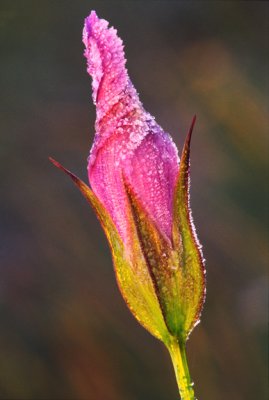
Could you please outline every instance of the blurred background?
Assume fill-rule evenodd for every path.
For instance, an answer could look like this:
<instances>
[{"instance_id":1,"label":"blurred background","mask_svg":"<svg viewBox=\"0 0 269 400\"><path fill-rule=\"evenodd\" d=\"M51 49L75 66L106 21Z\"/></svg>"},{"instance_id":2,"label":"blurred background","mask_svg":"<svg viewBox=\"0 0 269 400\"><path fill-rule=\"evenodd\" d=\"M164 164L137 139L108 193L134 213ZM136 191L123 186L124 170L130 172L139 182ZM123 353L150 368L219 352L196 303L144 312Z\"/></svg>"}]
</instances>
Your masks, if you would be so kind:
<instances>
[{"instance_id":1,"label":"blurred background","mask_svg":"<svg viewBox=\"0 0 269 400\"><path fill-rule=\"evenodd\" d=\"M140 327L128 310L116 286L109 249L96 217L84 199L68 178L49 163L48 156L54 157L87 182L86 161L94 133L95 110L91 100L91 79L87 76L81 34L84 19L92 9L116 27L125 44L129 73L145 107L172 136L180 149L194 113L198 117L192 148L192 177L191 200L195 222L207 261L207 298L200 325L192 333L187 348L190 369L199 400L267 400L267 289L266 266L268 262L267 243L266 194L268 186L268 114L268 2L184 1L8 1L0 0L1 75L0 200L0 399L153 400L178 400L176 383L169 356L162 344Z\"/></svg>"}]
</instances>

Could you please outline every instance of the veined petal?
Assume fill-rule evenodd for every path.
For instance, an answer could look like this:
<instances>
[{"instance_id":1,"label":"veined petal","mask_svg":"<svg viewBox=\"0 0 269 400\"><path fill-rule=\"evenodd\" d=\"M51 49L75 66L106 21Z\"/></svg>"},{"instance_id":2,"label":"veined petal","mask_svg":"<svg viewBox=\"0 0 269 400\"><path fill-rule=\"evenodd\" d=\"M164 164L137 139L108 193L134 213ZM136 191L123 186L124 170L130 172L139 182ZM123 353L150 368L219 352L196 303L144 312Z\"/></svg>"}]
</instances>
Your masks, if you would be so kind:
<instances>
[{"instance_id":1,"label":"veined petal","mask_svg":"<svg viewBox=\"0 0 269 400\"><path fill-rule=\"evenodd\" d=\"M96 132L94 143L89 158L88 171L90 184L93 190L109 212L125 244L128 245L128 238L129 224L127 216L124 185L122 179L122 174L127 177L129 182L144 208L162 231L171 239L172 233L173 193L179 162L176 148L170 136L162 130L151 115L145 111L131 82L127 73L122 43L113 28L108 28L108 22L99 19L93 11L85 22L84 34L85 52L88 62L88 71L93 79L93 95L96 102L97 115L95 128Z\"/></svg>"}]
</instances>

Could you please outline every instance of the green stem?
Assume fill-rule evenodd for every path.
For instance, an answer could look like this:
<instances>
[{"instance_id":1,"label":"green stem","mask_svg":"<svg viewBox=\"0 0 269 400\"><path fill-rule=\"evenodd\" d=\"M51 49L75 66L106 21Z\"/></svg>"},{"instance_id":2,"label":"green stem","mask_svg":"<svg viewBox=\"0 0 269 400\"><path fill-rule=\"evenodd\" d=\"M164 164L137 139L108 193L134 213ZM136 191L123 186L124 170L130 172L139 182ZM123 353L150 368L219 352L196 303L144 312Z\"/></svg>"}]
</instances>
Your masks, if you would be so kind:
<instances>
[{"instance_id":1,"label":"green stem","mask_svg":"<svg viewBox=\"0 0 269 400\"><path fill-rule=\"evenodd\" d=\"M169 343L168 349L171 357L175 372L177 382L181 399L182 400L195 400L194 392L188 367L185 348L185 343L181 343L175 339Z\"/></svg>"}]
</instances>

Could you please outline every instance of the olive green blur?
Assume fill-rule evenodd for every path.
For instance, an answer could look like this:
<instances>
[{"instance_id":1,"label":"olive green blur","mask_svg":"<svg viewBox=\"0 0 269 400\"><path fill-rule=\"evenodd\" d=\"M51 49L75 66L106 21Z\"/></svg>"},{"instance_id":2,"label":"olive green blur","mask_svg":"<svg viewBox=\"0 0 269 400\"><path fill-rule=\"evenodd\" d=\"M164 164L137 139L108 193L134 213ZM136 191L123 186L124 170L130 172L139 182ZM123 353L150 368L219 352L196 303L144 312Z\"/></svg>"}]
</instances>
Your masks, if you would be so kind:
<instances>
[{"instance_id":1,"label":"olive green blur","mask_svg":"<svg viewBox=\"0 0 269 400\"><path fill-rule=\"evenodd\" d=\"M145 107L172 136L180 151L194 114L198 116L192 139L191 162L191 204L194 221L207 263L207 297L200 324L194 330L187 344L187 354L190 374L195 384L195 393L199 400L267 400L267 270L268 260L266 210L267 205L268 167L268 2L250 1L160 1L0 0L0 96L1 100L0 171L0 400L178 400L178 392L172 364L167 351L161 343L140 326L129 311L117 287L108 244L96 216L69 178L53 167L47 158L51 155L87 183L87 158L94 134L95 111L91 98L91 78L87 75L81 36L84 19L92 9L115 26L124 42L129 73Z\"/></svg>"}]
</instances>

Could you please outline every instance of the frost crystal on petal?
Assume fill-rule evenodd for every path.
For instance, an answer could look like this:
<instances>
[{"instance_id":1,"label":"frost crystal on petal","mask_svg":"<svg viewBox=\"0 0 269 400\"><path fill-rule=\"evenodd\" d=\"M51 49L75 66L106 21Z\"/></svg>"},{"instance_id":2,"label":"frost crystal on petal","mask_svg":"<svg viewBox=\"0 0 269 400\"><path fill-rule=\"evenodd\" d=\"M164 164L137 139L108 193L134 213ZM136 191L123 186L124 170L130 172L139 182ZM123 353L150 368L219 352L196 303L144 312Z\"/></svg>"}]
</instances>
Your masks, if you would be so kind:
<instances>
[{"instance_id":1,"label":"frost crystal on petal","mask_svg":"<svg viewBox=\"0 0 269 400\"><path fill-rule=\"evenodd\" d=\"M125 67L126 60L124 56L122 40L117 35L117 30L112 27L108 29L108 22L102 19L99 19L93 10L88 18L86 18L83 33L83 41L85 45L85 56L88 62L88 73L92 76L93 80L92 86L93 88L93 101L98 104L98 117L101 118L118 100L126 86L128 78L127 71Z\"/></svg>"}]
</instances>

